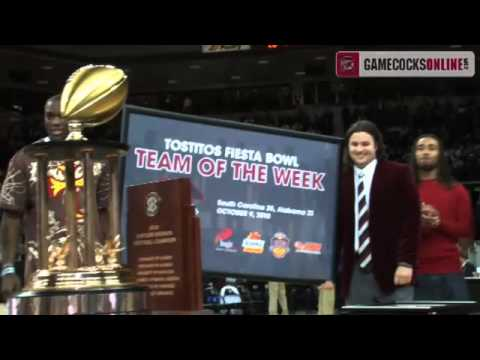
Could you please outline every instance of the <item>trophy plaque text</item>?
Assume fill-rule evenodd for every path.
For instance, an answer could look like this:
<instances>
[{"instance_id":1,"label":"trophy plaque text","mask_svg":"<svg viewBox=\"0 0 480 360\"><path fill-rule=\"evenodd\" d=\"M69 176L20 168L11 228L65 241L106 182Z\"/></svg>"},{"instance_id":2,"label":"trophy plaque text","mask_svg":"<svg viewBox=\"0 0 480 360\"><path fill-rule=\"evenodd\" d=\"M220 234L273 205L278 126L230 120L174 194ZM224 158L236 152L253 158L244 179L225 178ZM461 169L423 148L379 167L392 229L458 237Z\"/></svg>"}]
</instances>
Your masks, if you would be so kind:
<instances>
[{"instance_id":1,"label":"trophy plaque text","mask_svg":"<svg viewBox=\"0 0 480 360\"><path fill-rule=\"evenodd\" d=\"M195 214L195 209L192 205L191 184L189 179L177 179L132 186L127 189L128 193L128 251L129 267L135 272L136 283L147 286L150 290L149 305L152 312L187 312L200 311L202 307L202 281L200 225L199 219Z\"/></svg>"}]
</instances>

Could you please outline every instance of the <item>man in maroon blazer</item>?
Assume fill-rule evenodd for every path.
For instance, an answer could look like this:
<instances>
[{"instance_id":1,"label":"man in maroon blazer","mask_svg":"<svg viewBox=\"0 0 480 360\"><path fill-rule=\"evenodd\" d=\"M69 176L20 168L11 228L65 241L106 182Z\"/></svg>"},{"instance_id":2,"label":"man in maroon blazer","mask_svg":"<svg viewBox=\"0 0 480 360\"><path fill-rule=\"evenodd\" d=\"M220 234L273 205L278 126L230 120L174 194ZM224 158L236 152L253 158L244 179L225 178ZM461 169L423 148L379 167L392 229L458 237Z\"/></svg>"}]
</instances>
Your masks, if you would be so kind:
<instances>
[{"instance_id":1,"label":"man in maroon blazer","mask_svg":"<svg viewBox=\"0 0 480 360\"><path fill-rule=\"evenodd\" d=\"M384 160L384 147L382 135L372 122L362 120L353 124L347 132L345 140L344 161L344 169L341 186L341 190L339 239L340 295L345 300L347 305L359 304L364 305L384 304L398 301L413 301L413 267L416 261L417 244L420 236L420 203L413 176L407 165Z\"/></svg>"}]
</instances>

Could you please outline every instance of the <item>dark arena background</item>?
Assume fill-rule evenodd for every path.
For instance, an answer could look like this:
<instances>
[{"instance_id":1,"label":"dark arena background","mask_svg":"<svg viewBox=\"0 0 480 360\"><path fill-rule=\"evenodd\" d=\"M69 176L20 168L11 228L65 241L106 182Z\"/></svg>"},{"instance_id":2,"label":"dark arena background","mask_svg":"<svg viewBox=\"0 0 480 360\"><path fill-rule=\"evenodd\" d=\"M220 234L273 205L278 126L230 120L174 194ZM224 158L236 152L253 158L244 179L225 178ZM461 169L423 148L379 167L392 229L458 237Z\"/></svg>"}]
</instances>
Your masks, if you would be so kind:
<instances>
[{"instance_id":1,"label":"dark arena background","mask_svg":"<svg viewBox=\"0 0 480 360\"><path fill-rule=\"evenodd\" d=\"M266 45L66 45L0 46L0 145L0 184L4 180L9 160L20 148L44 136L43 108L47 98L60 92L68 76L79 67L89 64L110 64L124 69L129 78L128 105L165 111L329 136L343 137L346 129L356 120L365 119L373 121L383 133L388 159L407 163L413 140L421 133L436 133L444 140L446 156L455 178L469 190L474 208L477 239L480 227L480 82L478 73L468 78L337 78L335 70L335 53L341 51L474 51L477 70L480 46L468 45L354 45ZM266 314L268 305L267 279L232 277L204 274L204 304L217 304L222 287L232 286L240 291L229 295L233 304L237 295L248 305L219 311L223 313ZM316 314L319 295L318 284L287 282L287 297L291 314ZM122 114L106 125L84 131L88 138L121 141ZM475 240L468 249L468 257L475 267L480 267L480 240ZM22 263L24 255L19 247L18 264Z\"/></svg>"}]
</instances>

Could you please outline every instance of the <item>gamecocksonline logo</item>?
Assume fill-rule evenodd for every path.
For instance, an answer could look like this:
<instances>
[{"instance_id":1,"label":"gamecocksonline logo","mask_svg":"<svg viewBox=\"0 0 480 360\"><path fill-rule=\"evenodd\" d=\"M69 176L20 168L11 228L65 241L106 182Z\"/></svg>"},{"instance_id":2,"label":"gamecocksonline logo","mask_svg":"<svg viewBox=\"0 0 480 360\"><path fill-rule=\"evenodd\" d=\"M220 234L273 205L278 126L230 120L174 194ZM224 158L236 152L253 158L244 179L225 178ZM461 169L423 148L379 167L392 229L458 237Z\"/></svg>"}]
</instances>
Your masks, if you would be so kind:
<instances>
[{"instance_id":1,"label":"gamecocksonline logo","mask_svg":"<svg viewBox=\"0 0 480 360\"><path fill-rule=\"evenodd\" d=\"M336 52L336 73L337 77L343 78L354 77L359 77L359 52Z\"/></svg>"},{"instance_id":2,"label":"gamecocksonline logo","mask_svg":"<svg viewBox=\"0 0 480 360\"><path fill-rule=\"evenodd\" d=\"M475 53L471 51L340 51L336 53L336 76L340 78L394 78L417 77L423 78L436 77L446 77L469 78L475 76Z\"/></svg>"}]
</instances>

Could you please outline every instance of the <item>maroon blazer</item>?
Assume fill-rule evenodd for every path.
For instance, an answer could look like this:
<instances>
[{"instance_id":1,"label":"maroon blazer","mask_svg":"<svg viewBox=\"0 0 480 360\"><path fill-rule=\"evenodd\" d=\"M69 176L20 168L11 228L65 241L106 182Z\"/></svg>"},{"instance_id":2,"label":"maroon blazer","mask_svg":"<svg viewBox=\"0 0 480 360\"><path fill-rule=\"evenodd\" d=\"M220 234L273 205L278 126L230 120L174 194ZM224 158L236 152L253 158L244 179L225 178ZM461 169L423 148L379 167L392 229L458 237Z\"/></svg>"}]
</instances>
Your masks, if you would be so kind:
<instances>
[{"instance_id":1,"label":"maroon blazer","mask_svg":"<svg viewBox=\"0 0 480 360\"><path fill-rule=\"evenodd\" d=\"M403 164L379 159L373 178L370 195L370 221L369 226L372 256L372 270L375 278L381 290L387 293L394 291L394 274L399 262L405 262L415 267L417 245L420 238L420 202L413 175L408 166ZM354 250L354 230L355 224L354 203L355 199L354 186L353 168L349 168L347 172L343 174L341 192L339 227L340 264L340 295L347 299L356 257Z\"/></svg>"}]
</instances>

